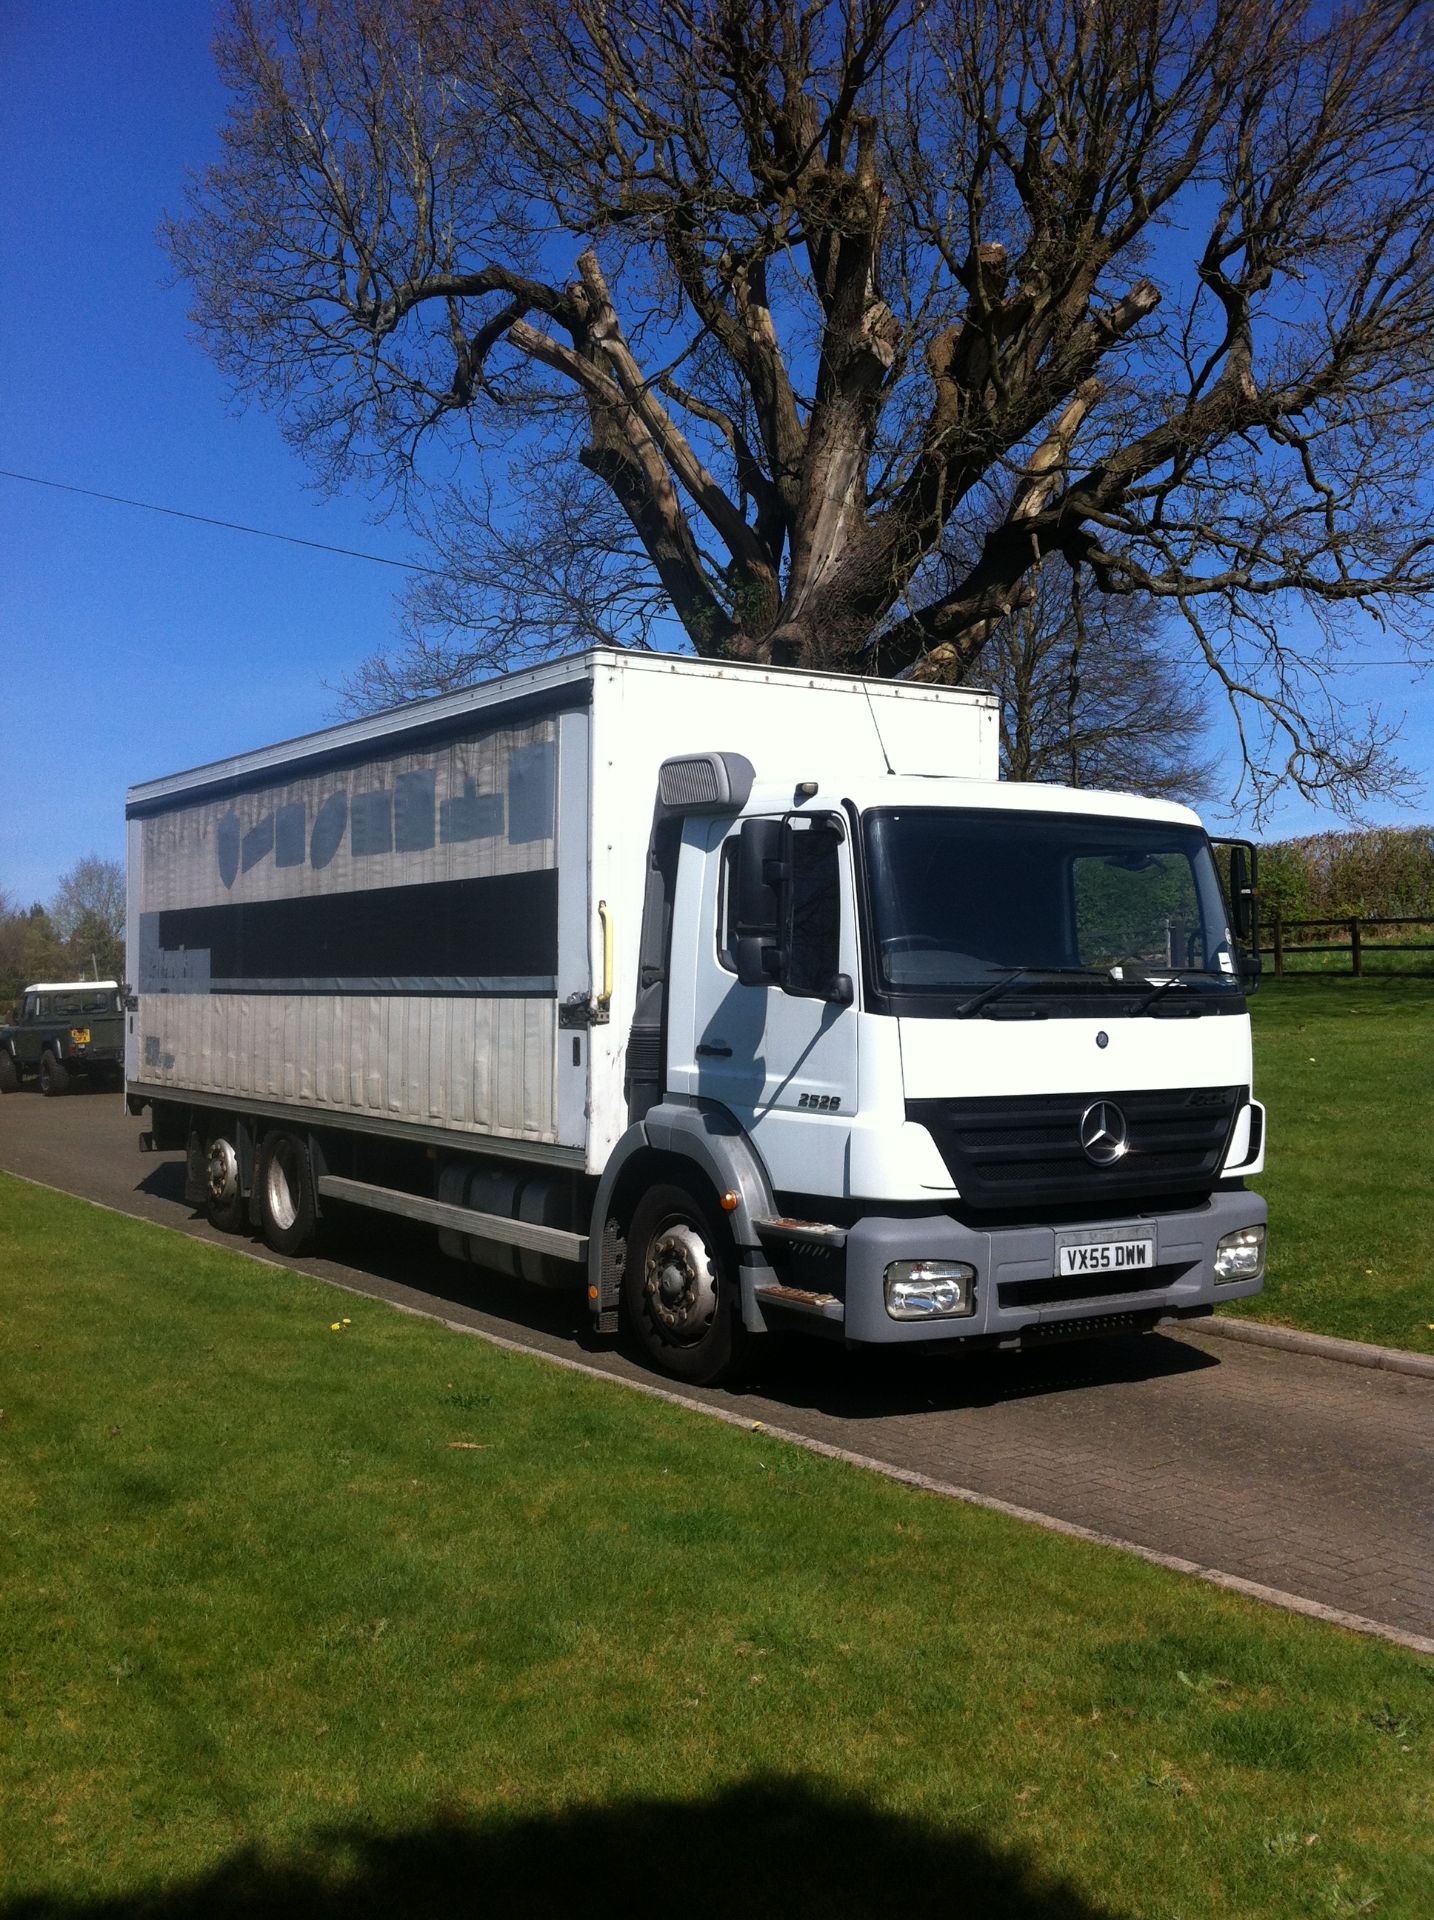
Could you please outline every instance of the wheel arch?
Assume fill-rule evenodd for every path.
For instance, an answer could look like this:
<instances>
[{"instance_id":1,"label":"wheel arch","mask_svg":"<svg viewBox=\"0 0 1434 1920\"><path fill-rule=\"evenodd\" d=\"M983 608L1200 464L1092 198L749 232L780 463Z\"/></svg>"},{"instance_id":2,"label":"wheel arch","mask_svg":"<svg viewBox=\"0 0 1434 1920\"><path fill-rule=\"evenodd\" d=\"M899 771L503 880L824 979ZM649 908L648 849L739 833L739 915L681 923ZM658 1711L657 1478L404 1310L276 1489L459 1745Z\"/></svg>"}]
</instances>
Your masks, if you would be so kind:
<instances>
[{"instance_id":1,"label":"wheel arch","mask_svg":"<svg viewBox=\"0 0 1434 1920\"><path fill-rule=\"evenodd\" d=\"M730 1111L714 1101L697 1101L685 1106L662 1102L628 1130L614 1150L600 1182L593 1209L588 1260L590 1289L603 1287L602 1249L609 1222L624 1228L639 1195L647 1188L667 1179L695 1190L698 1197L717 1203L723 1193L736 1193L736 1207L721 1210L739 1251L760 1246L754 1221L774 1211L771 1187L757 1149Z\"/></svg>"}]
</instances>

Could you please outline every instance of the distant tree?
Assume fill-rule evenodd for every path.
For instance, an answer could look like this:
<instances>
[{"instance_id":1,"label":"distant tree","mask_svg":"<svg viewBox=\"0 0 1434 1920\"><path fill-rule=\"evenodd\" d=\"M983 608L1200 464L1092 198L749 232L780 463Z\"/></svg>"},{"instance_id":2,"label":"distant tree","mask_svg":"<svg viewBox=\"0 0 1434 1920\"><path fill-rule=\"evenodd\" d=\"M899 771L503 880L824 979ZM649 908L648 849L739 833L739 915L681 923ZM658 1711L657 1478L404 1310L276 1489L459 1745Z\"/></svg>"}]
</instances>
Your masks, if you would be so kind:
<instances>
[{"instance_id":1,"label":"distant tree","mask_svg":"<svg viewBox=\"0 0 1434 1920\"><path fill-rule=\"evenodd\" d=\"M43 905L35 902L28 910L9 909L0 919L0 1012L7 1012L26 986L38 980L69 976L69 963L66 948Z\"/></svg>"},{"instance_id":2,"label":"distant tree","mask_svg":"<svg viewBox=\"0 0 1434 1920\"><path fill-rule=\"evenodd\" d=\"M1193 803L1211 792L1215 759L1200 751L1209 716L1192 674L1171 652L1160 608L1146 601L1109 599L1079 591L1077 576L1061 563L1043 568L1029 603L1000 624L969 679L993 687L1002 697L1000 742L1003 773L1011 779L1130 790Z\"/></svg>"},{"instance_id":3,"label":"distant tree","mask_svg":"<svg viewBox=\"0 0 1434 1920\"><path fill-rule=\"evenodd\" d=\"M1330 692L1348 622L1373 612L1409 648L1428 648L1434 568L1434 7L1421 0L491 0L231 0L216 45L231 104L217 157L166 234L202 339L241 392L279 407L293 440L331 485L358 478L418 499L424 483L473 477L504 495L472 577L491 584L514 540L562 601L570 546L548 539L550 462L564 462L622 535L588 562L611 586L576 579L599 611L638 574L684 643L705 656L951 679L975 666L1052 555L1084 567L1096 591L1161 601L1183 617L1202 667L1235 705L1256 793L1288 780L1309 796L1353 802L1390 780L1389 728ZM419 681L468 676L501 654L503 587L479 649L463 622L424 633ZM957 573L940 560L954 530L967 560ZM512 629L526 646L543 624L521 616ZM388 697L381 670L357 694Z\"/></svg>"},{"instance_id":4,"label":"distant tree","mask_svg":"<svg viewBox=\"0 0 1434 1920\"><path fill-rule=\"evenodd\" d=\"M17 983L19 936L17 908L9 891L0 886L0 1022L8 1019L18 990Z\"/></svg>"},{"instance_id":5,"label":"distant tree","mask_svg":"<svg viewBox=\"0 0 1434 1920\"><path fill-rule=\"evenodd\" d=\"M61 938L68 941L87 926L95 936L102 929L113 941L123 938L125 915L125 882L123 865L117 861L91 855L82 858L62 876L50 910L50 916Z\"/></svg>"},{"instance_id":6,"label":"distant tree","mask_svg":"<svg viewBox=\"0 0 1434 1920\"><path fill-rule=\"evenodd\" d=\"M69 971L77 978L89 977L123 980L125 967L125 947L123 937L116 934L108 921L95 910L86 910L80 917L66 945L66 951Z\"/></svg>"}]
</instances>

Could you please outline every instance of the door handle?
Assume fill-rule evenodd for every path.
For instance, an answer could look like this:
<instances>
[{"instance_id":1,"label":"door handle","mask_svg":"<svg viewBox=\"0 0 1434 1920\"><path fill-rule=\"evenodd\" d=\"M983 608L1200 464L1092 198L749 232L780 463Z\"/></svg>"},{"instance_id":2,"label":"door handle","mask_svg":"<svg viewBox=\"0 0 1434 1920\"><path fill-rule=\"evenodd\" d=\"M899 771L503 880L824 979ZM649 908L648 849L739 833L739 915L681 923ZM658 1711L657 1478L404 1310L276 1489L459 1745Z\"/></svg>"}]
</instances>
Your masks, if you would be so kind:
<instances>
[{"instance_id":1,"label":"door handle","mask_svg":"<svg viewBox=\"0 0 1434 1920\"><path fill-rule=\"evenodd\" d=\"M733 1049L728 1044L718 1041L699 1044L695 1050L697 1057L702 1058L731 1058Z\"/></svg>"}]
</instances>

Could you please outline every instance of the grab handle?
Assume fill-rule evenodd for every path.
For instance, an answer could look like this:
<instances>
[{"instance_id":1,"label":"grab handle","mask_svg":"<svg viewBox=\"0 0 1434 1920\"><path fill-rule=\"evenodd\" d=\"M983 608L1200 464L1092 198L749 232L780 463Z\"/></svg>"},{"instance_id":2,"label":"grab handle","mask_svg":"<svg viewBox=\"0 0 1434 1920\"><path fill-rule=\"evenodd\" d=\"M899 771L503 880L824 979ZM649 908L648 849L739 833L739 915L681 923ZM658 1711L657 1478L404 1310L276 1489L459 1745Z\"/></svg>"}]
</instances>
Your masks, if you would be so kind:
<instances>
[{"instance_id":1,"label":"grab handle","mask_svg":"<svg viewBox=\"0 0 1434 1920\"><path fill-rule=\"evenodd\" d=\"M598 999L598 1005L606 1011L610 1007L613 989L613 933L612 920L606 901L600 900L597 908L602 930L602 987Z\"/></svg>"}]
</instances>

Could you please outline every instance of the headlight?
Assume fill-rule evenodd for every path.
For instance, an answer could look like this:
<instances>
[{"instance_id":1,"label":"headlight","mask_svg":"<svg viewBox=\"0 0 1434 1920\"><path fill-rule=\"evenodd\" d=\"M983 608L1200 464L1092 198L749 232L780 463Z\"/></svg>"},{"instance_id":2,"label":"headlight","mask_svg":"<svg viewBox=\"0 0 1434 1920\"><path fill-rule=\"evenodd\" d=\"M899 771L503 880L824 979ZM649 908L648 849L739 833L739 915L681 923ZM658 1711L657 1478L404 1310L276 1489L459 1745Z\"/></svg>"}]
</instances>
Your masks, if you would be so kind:
<instances>
[{"instance_id":1,"label":"headlight","mask_svg":"<svg viewBox=\"0 0 1434 1920\"><path fill-rule=\"evenodd\" d=\"M1214 1264L1214 1276L1216 1285L1255 1280L1263 1278L1265 1259L1266 1227L1262 1224L1239 1229L1222 1237L1218 1242Z\"/></svg>"},{"instance_id":2,"label":"headlight","mask_svg":"<svg viewBox=\"0 0 1434 1920\"><path fill-rule=\"evenodd\" d=\"M910 1321L942 1317L969 1317L975 1310L975 1269L967 1263L935 1260L895 1261L886 1267L884 1278L887 1311L894 1319Z\"/></svg>"}]
</instances>

